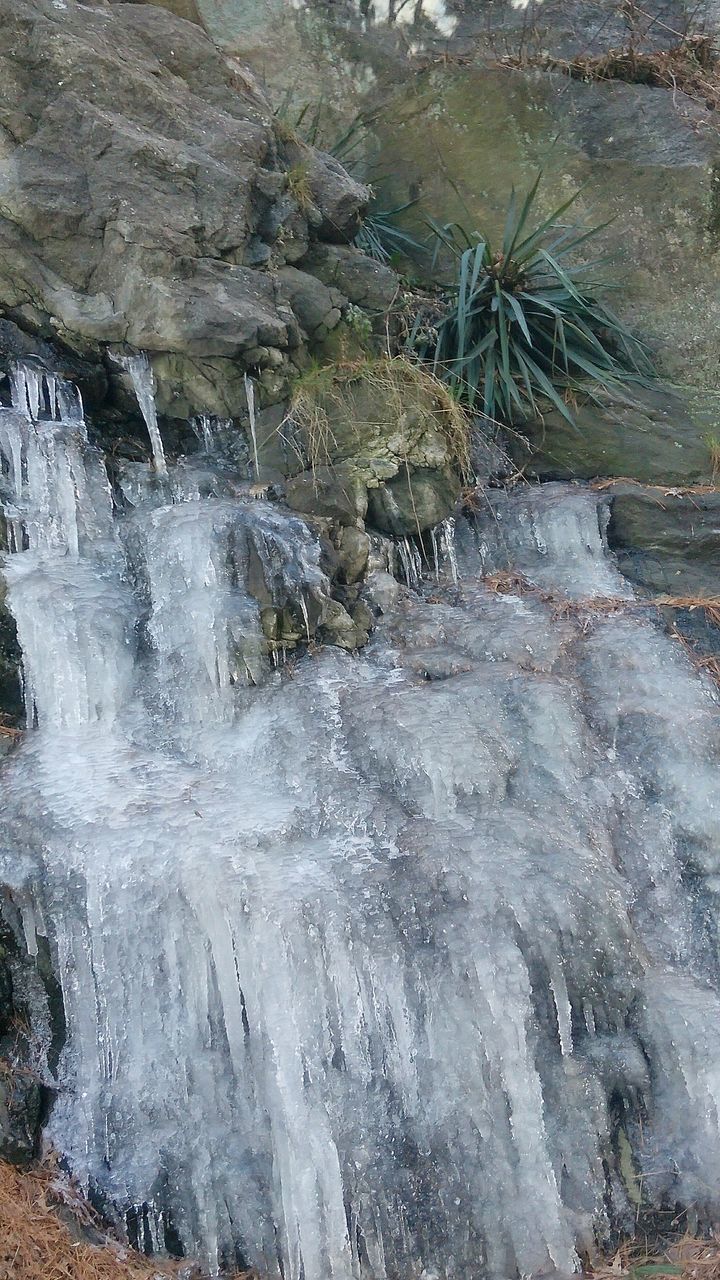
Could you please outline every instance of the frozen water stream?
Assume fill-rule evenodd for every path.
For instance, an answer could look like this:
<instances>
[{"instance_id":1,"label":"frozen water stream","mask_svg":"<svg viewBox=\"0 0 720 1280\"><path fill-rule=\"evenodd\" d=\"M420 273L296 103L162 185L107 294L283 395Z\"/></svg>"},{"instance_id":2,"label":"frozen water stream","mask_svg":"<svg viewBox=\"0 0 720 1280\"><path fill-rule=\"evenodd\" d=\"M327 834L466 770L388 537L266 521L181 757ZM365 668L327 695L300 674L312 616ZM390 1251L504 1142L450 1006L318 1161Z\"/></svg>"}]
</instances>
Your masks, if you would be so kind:
<instances>
[{"instance_id":1,"label":"frozen water stream","mask_svg":"<svg viewBox=\"0 0 720 1280\"><path fill-rule=\"evenodd\" d=\"M153 479L128 481L124 512L114 510L102 456L88 445L79 405L47 377L18 372L14 408L0 410L3 499L11 535L4 570L24 657L29 722L37 726L5 762L0 869L25 917L29 938L44 919L63 994L68 1030L49 1133L81 1179L130 1216L147 1248L178 1240L216 1267L237 1257L286 1280L501 1276L574 1268L577 1248L632 1213L616 1156L620 1132L632 1147L638 1183L652 1204L693 1203L702 1215L720 1205L720 1029L717 958L719 697L693 670L681 649L638 611L589 615L583 627L544 597L630 596L606 553L597 495L556 485L495 499L482 519L457 528L457 564L431 583L433 600L405 590L360 658L329 648L274 672L259 620L263 601L320 612L329 590L309 528L279 507L219 491L207 496L169 463L174 500ZM493 594L481 574L510 566L540 586L537 597Z\"/></svg>"}]
</instances>

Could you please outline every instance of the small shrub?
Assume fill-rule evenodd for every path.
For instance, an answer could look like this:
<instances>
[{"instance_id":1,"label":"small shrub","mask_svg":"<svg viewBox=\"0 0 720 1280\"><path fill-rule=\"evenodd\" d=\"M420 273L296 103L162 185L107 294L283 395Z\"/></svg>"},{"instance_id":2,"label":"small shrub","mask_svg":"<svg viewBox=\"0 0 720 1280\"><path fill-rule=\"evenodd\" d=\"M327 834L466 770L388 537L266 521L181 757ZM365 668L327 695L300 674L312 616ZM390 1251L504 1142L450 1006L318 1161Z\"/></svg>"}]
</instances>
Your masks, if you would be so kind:
<instances>
[{"instance_id":1,"label":"small shrub","mask_svg":"<svg viewBox=\"0 0 720 1280\"><path fill-rule=\"evenodd\" d=\"M308 170L306 164L298 163L287 171L287 185L289 191L302 213L307 213L314 203L312 191L310 186Z\"/></svg>"},{"instance_id":2,"label":"small shrub","mask_svg":"<svg viewBox=\"0 0 720 1280\"><path fill-rule=\"evenodd\" d=\"M363 344L369 342L372 336L372 322L370 316L361 308L353 304L349 304L346 309L344 316L345 322L348 327Z\"/></svg>"},{"instance_id":3,"label":"small shrub","mask_svg":"<svg viewBox=\"0 0 720 1280\"><path fill-rule=\"evenodd\" d=\"M709 434L704 437L704 441L708 448L712 470L712 481L714 485L720 477L720 440L715 434Z\"/></svg>"},{"instance_id":4,"label":"small shrub","mask_svg":"<svg viewBox=\"0 0 720 1280\"><path fill-rule=\"evenodd\" d=\"M458 260L456 285L442 294L434 310L425 307L416 318L407 345L459 394L470 407L480 407L489 418L509 423L540 412L540 401L547 400L574 426L572 399L577 390L597 399L597 388L618 391L623 385L646 378L653 372L643 347L596 295L603 286L588 281L585 274L598 263L571 265L570 256L602 229L560 225L559 220L579 194L577 193L531 230L530 217L540 181L540 175L520 207L513 190L500 249L494 249L486 235L469 236L461 228L432 226L437 242L449 248Z\"/></svg>"}]
</instances>

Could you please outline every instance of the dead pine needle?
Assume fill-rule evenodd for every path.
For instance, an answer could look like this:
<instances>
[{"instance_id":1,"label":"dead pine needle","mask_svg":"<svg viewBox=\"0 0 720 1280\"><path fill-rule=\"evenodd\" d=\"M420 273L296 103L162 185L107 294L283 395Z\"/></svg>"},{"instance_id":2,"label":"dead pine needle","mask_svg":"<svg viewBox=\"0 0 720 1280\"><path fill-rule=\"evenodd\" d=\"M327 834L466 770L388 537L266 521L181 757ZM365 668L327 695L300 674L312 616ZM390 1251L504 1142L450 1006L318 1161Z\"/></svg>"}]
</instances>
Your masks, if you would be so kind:
<instances>
[{"instance_id":1,"label":"dead pine needle","mask_svg":"<svg viewBox=\"0 0 720 1280\"><path fill-rule=\"evenodd\" d=\"M52 1166L24 1172L5 1162L0 1162L0 1280L152 1280L177 1274L177 1265L145 1259L134 1251L110 1240L101 1247L78 1239L52 1206L64 1205L79 1223L89 1226L95 1216L79 1195L75 1194L70 1183Z\"/></svg>"}]
</instances>

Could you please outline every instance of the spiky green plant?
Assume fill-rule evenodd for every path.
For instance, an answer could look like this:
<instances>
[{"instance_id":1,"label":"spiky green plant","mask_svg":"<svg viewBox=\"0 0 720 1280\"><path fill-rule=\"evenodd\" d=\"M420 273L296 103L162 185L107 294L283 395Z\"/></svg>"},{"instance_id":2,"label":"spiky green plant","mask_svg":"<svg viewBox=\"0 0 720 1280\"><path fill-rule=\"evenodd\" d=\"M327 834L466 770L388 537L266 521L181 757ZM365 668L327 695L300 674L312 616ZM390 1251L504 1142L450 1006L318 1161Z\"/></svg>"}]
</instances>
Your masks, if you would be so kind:
<instances>
[{"instance_id":1,"label":"spiky green plant","mask_svg":"<svg viewBox=\"0 0 720 1280\"><path fill-rule=\"evenodd\" d=\"M431 224L436 241L450 249L458 260L456 284L444 293L434 314L426 308L416 319L407 344L472 407L480 407L489 418L511 423L541 412L542 401L549 401L573 425L572 395L576 390L597 399L600 390L619 390L652 374L651 366L643 346L596 296L605 287L586 278L596 263L573 264L570 257L608 224L589 228L562 225L559 220L577 198L577 192L533 228L530 217L540 182L540 174L521 205L513 189L500 248L494 249L486 235L468 236L461 228Z\"/></svg>"},{"instance_id":2,"label":"spiky green plant","mask_svg":"<svg viewBox=\"0 0 720 1280\"><path fill-rule=\"evenodd\" d=\"M422 242L395 224L394 219L418 202L410 201L402 205L386 210L381 208L373 209L366 215L360 230L353 243L376 262L387 263L394 257L400 255L410 258L423 254L425 248Z\"/></svg>"}]
</instances>

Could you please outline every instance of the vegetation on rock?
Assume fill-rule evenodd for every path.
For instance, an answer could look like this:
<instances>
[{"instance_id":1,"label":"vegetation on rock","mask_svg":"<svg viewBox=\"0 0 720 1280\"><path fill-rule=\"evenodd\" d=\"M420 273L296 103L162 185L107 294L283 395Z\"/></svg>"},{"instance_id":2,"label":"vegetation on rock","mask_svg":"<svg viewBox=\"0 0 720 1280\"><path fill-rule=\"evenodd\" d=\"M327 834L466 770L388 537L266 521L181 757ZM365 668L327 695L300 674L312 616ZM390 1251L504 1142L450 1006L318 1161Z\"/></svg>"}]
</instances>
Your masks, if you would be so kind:
<instances>
[{"instance_id":1,"label":"vegetation on rock","mask_svg":"<svg viewBox=\"0 0 720 1280\"><path fill-rule=\"evenodd\" d=\"M348 507L348 522L365 516L370 503L372 523L391 534L420 533L448 515L470 470L470 439L468 415L450 389L426 367L404 357L383 355L324 366L313 365L296 383L288 416L301 467L317 497L333 476L343 493L334 495L333 504Z\"/></svg>"},{"instance_id":2,"label":"vegetation on rock","mask_svg":"<svg viewBox=\"0 0 720 1280\"><path fill-rule=\"evenodd\" d=\"M540 181L539 175L521 205L513 189L500 248L494 249L486 235L470 235L458 226L435 227L438 238L457 258L457 280L441 297L438 306L420 311L407 343L471 408L481 408L487 417L509 423L541 414L542 401L549 401L568 423L575 423L571 397L578 391L597 399L597 389L616 391L651 374L651 366L643 346L597 296L603 287L586 276L597 263L573 263L570 256L602 229L560 224L560 219L577 197L577 192L533 228L529 219Z\"/></svg>"}]
</instances>

